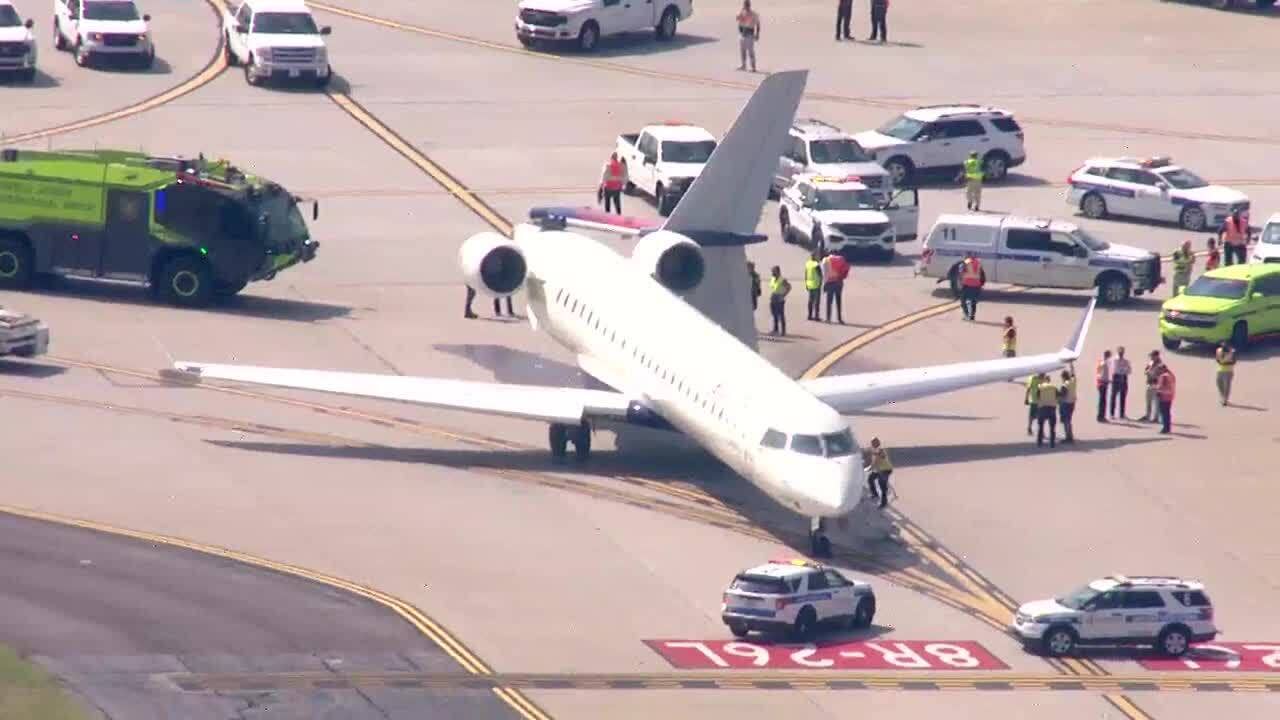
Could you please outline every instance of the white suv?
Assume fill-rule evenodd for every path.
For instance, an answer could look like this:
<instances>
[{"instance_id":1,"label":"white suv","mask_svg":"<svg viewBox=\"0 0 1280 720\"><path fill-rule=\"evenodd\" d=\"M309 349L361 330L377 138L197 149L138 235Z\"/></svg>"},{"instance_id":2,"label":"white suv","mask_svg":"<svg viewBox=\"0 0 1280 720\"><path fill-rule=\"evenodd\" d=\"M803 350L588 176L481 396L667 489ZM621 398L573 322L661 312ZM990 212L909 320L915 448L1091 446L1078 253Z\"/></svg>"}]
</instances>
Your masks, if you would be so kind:
<instances>
[{"instance_id":1,"label":"white suv","mask_svg":"<svg viewBox=\"0 0 1280 720\"><path fill-rule=\"evenodd\" d=\"M32 32L33 22L29 19L24 22L9 0L0 0L0 74L13 72L23 81L28 83L34 81L36 74L37 51L36 40Z\"/></svg>"},{"instance_id":2,"label":"white suv","mask_svg":"<svg viewBox=\"0 0 1280 720\"><path fill-rule=\"evenodd\" d=\"M830 124L814 119L799 119L791 126L788 148L780 158L772 189L779 194L789 185L795 176L808 173L837 177L856 176L883 201L888 201L893 189L893 183L886 170L872 159L849 134Z\"/></svg>"},{"instance_id":3,"label":"white suv","mask_svg":"<svg viewBox=\"0 0 1280 720\"><path fill-rule=\"evenodd\" d=\"M1272 263L1280 262L1280 213L1276 213L1269 218L1258 235L1258 242L1255 246L1252 258L1254 262Z\"/></svg>"},{"instance_id":4,"label":"white suv","mask_svg":"<svg viewBox=\"0 0 1280 720\"><path fill-rule=\"evenodd\" d=\"M751 630L787 632L796 640L809 639L820 624L837 622L849 628L864 628L870 626L876 611L876 597L869 583L849 580L836 570L805 560L777 560L743 571L736 576L723 596L722 619L736 637L745 637Z\"/></svg>"},{"instance_id":5,"label":"white suv","mask_svg":"<svg viewBox=\"0 0 1280 720\"><path fill-rule=\"evenodd\" d=\"M1212 604L1201 582L1174 577L1154 576L1129 577L1114 575L1093 582L1063 597L1032 602L1019 606L1011 627L1028 647L1037 647L1048 655L1059 656L1069 653L1078 645L1140 645L1153 644L1158 652L1174 657L1183 655L1192 643L1213 640L1217 635Z\"/></svg>"},{"instance_id":6,"label":"white suv","mask_svg":"<svg viewBox=\"0 0 1280 720\"><path fill-rule=\"evenodd\" d=\"M1167 155L1143 159L1130 157L1091 159L1070 174L1066 202L1091 218L1098 219L1113 215L1176 223L1185 229L1198 232L1219 227L1233 211L1240 210L1247 216L1250 205L1249 198L1243 193L1230 188L1211 184L1185 168L1174 164Z\"/></svg>"},{"instance_id":7,"label":"white suv","mask_svg":"<svg viewBox=\"0 0 1280 720\"><path fill-rule=\"evenodd\" d=\"M896 253L895 242L916 238L919 214L917 189L901 191L889 202L884 201L857 176L831 177L816 175L799 175L782 193L779 200L780 233L784 242L800 241L821 252L833 250L851 262L858 251L870 251L891 262Z\"/></svg>"},{"instance_id":8,"label":"white suv","mask_svg":"<svg viewBox=\"0 0 1280 720\"><path fill-rule=\"evenodd\" d=\"M854 134L854 140L888 171L897 187L910 182L918 175L942 172L958 173L971 152L977 152L981 160L986 182L998 182L1006 178L1009 169L1025 163L1024 133L1012 114L1004 110L987 106L959 104L921 107L904 113L878 129Z\"/></svg>"},{"instance_id":9,"label":"white suv","mask_svg":"<svg viewBox=\"0 0 1280 720\"><path fill-rule=\"evenodd\" d=\"M132 0L55 0L54 35L55 47L59 50L70 49L74 54L76 64L86 68L96 58L108 58L136 60L144 67L150 68L154 62L156 51L149 29L150 16L141 14Z\"/></svg>"}]
</instances>

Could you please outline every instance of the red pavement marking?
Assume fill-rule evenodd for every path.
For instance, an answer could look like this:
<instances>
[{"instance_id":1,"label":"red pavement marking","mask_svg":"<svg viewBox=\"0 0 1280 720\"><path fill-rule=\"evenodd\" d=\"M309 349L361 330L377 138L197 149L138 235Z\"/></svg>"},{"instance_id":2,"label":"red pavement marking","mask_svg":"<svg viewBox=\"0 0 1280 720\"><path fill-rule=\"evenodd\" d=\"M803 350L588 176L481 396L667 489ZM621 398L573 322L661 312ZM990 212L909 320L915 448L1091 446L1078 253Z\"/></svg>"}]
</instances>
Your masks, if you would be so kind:
<instances>
[{"instance_id":1,"label":"red pavement marking","mask_svg":"<svg viewBox=\"0 0 1280 720\"><path fill-rule=\"evenodd\" d=\"M1280 642L1219 642L1194 645L1183 658L1163 658L1159 657L1141 658L1137 660L1143 668L1154 671L1253 672L1280 672Z\"/></svg>"},{"instance_id":2,"label":"red pavement marking","mask_svg":"<svg viewBox=\"0 0 1280 720\"><path fill-rule=\"evenodd\" d=\"M881 640L837 643L784 644L717 640L644 640L646 644L674 667L682 669L893 670L1005 670L1010 668L978 643L969 641L885 641Z\"/></svg>"}]
</instances>

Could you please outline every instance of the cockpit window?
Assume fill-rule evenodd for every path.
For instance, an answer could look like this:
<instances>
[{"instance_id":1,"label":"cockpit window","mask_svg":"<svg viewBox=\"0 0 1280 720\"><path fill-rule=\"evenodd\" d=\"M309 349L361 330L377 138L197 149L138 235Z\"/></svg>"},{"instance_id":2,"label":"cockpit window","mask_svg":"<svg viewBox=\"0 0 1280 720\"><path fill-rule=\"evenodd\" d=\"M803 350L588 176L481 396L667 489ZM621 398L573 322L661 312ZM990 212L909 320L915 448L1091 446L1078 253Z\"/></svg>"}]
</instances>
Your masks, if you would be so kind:
<instances>
[{"instance_id":1,"label":"cockpit window","mask_svg":"<svg viewBox=\"0 0 1280 720\"><path fill-rule=\"evenodd\" d=\"M802 454L820 456L823 454L822 445L818 436L814 435L796 435L792 437L791 449Z\"/></svg>"},{"instance_id":2,"label":"cockpit window","mask_svg":"<svg viewBox=\"0 0 1280 720\"><path fill-rule=\"evenodd\" d=\"M781 449L786 447L787 438L785 434L774 429L768 429L765 433L761 442L762 446L770 448Z\"/></svg>"},{"instance_id":3,"label":"cockpit window","mask_svg":"<svg viewBox=\"0 0 1280 720\"><path fill-rule=\"evenodd\" d=\"M826 455L829 457L839 457L851 455L855 452L855 446L850 431L846 429L838 433L828 434L822 436L826 446Z\"/></svg>"}]
</instances>

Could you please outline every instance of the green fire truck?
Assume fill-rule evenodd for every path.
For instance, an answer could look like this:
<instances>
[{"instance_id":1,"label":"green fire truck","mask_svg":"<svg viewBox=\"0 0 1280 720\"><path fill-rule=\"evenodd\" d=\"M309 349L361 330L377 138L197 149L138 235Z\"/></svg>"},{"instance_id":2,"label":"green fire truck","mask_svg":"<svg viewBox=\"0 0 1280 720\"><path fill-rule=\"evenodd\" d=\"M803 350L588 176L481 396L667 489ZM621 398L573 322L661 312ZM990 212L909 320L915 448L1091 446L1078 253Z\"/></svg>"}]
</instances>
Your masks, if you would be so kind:
<instances>
[{"instance_id":1,"label":"green fire truck","mask_svg":"<svg viewBox=\"0 0 1280 720\"><path fill-rule=\"evenodd\" d=\"M0 150L0 288L25 289L41 274L141 283L150 287L155 296L178 306L197 307L237 293L252 281L271 279L282 270L314 259L319 244L311 238L300 206L310 202L312 220L318 219L318 204L290 194L277 183L247 173L226 161L149 156L142 153L107 150L47 152L7 148Z\"/></svg>"}]
</instances>

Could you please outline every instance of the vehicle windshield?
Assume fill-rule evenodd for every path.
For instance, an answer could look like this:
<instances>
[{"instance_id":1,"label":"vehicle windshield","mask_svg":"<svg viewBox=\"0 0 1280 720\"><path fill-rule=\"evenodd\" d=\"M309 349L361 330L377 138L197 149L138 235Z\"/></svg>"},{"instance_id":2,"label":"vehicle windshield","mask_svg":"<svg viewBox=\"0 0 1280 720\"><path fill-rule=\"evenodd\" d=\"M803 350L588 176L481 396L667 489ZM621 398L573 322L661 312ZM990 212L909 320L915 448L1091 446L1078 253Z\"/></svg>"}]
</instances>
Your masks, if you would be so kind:
<instances>
[{"instance_id":1,"label":"vehicle windshield","mask_svg":"<svg viewBox=\"0 0 1280 720\"><path fill-rule=\"evenodd\" d=\"M1070 233L1071 237L1078 242L1083 244L1093 251L1100 251L1108 249L1110 245L1108 242L1098 239L1082 229L1076 229Z\"/></svg>"},{"instance_id":2,"label":"vehicle windshield","mask_svg":"<svg viewBox=\"0 0 1280 720\"><path fill-rule=\"evenodd\" d=\"M857 143L850 139L837 139L833 140L818 140L810 143L810 153L812 162L818 164L870 162L872 160Z\"/></svg>"},{"instance_id":3,"label":"vehicle windshield","mask_svg":"<svg viewBox=\"0 0 1280 720\"><path fill-rule=\"evenodd\" d=\"M863 189L844 189L840 190L817 190L814 206L814 210L845 210L878 209L879 206L874 195L871 191Z\"/></svg>"},{"instance_id":4,"label":"vehicle windshield","mask_svg":"<svg viewBox=\"0 0 1280 720\"><path fill-rule=\"evenodd\" d=\"M1223 299L1240 299L1244 297L1248 286L1247 281L1231 279L1213 278L1202 275L1193 282L1183 293L1189 296L1207 297Z\"/></svg>"},{"instance_id":5,"label":"vehicle windshield","mask_svg":"<svg viewBox=\"0 0 1280 720\"><path fill-rule=\"evenodd\" d=\"M1262 231L1259 242L1273 244L1280 244L1280 223L1271 223Z\"/></svg>"},{"instance_id":6,"label":"vehicle windshield","mask_svg":"<svg viewBox=\"0 0 1280 720\"><path fill-rule=\"evenodd\" d=\"M748 593L769 594L785 594L789 592L786 582L780 578L765 576L744 575L736 576L729 589Z\"/></svg>"},{"instance_id":7,"label":"vehicle windshield","mask_svg":"<svg viewBox=\"0 0 1280 720\"><path fill-rule=\"evenodd\" d=\"M10 5L0 5L0 27L17 27L22 24L15 8Z\"/></svg>"},{"instance_id":8,"label":"vehicle windshield","mask_svg":"<svg viewBox=\"0 0 1280 720\"><path fill-rule=\"evenodd\" d=\"M882 134L887 135L901 140L908 141L914 139L919 132L925 127L925 123L905 116L899 116L877 130Z\"/></svg>"},{"instance_id":9,"label":"vehicle windshield","mask_svg":"<svg viewBox=\"0 0 1280 720\"><path fill-rule=\"evenodd\" d=\"M842 457L854 454L856 450L851 433L847 428L841 432L823 435L823 438L827 457Z\"/></svg>"},{"instance_id":10,"label":"vehicle windshield","mask_svg":"<svg viewBox=\"0 0 1280 720\"><path fill-rule=\"evenodd\" d=\"M267 34L318 34L319 30L312 16L307 13L263 12L254 16L253 32Z\"/></svg>"},{"instance_id":11,"label":"vehicle windshield","mask_svg":"<svg viewBox=\"0 0 1280 720\"><path fill-rule=\"evenodd\" d=\"M675 163L706 163L716 146L716 142L712 140L705 141L669 141L662 143L662 160Z\"/></svg>"},{"instance_id":12,"label":"vehicle windshield","mask_svg":"<svg viewBox=\"0 0 1280 720\"><path fill-rule=\"evenodd\" d=\"M1056 602L1065 607L1075 610L1079 610L1090 601L1102 593L1102 592L1089 586L1085 586L1076 590L1064 597L1056 598Z\"/></svg>"},{"instance_id":13,"label":"vehicle windshield","mask_svg":"<svg viewBox=\"0 0 1280 720\"><path fill-rule=\"evenodd\" d=\"M274 196L267 196L259 204L259 217L266 215L266 239L269 246L284 249L309 239L309 234L302 214L293 198L286 193L282 192Z\"/></svg>"},{"instance_id":14,"label":"vehicle windshield","mask_svg":"<svg viewBox=\"0 0 1280 720\"><path fill-rule=\"evenodd\" d=\"M141 16L133 2L113 0L109 2L89 2L84 4L83 17L89 20L126 21L138 20Z\"/></svg>"},{"instance_id":15,"label":"vehicle windshield","mask_svg":"<svg viewBox=\"0 0 1280 720\"><path fill-rule=\"evenodd\" d=\"M1192 189L1206 187L1209 183L1186 169L1176 168L1156 173L1172 187L1178 189Z\"/></svg>"}]
</instances>

